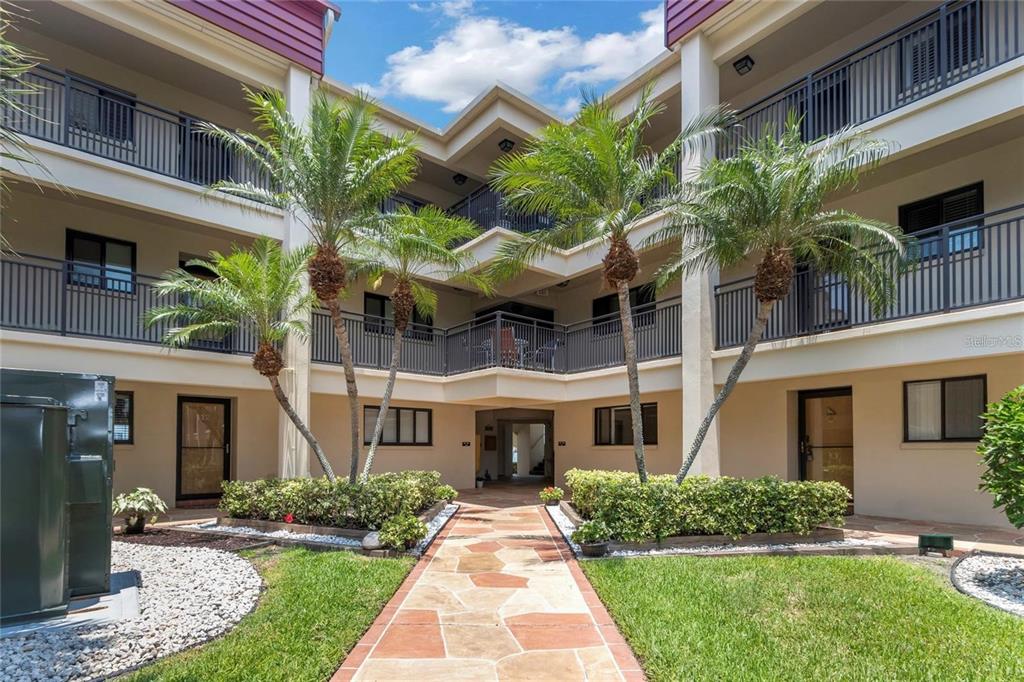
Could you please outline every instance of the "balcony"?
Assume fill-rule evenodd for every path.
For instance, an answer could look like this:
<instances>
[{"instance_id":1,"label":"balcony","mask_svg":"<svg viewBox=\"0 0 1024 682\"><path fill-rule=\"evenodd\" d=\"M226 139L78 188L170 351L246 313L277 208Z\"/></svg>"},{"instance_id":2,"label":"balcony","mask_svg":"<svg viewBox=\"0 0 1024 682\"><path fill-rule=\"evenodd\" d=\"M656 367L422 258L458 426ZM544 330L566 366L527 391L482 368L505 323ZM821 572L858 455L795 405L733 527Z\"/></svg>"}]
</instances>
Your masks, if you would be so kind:
<instances>
[{"instance_id":1,"label":"balcony","mask_svg":"<svg viewBox=\"0 0 1024 682\"><path fill-rule=\"evenodd\" d=\"M501 195L489 186L485 185L450 207L447 212L471 220L478 224L483 232L499 227L516 232L525 233L552 227L554 222L551 216L540 214L522 214L514 212L507 207Z\"/></svg>"},{"instance_id":2,"label":"balcony","mask_svg":"<svg viewBox=\"0 0 1024 682\"><path fill-rule=\"evenodd\" d=\"M1024 54L1024 6L1019 2L1000 0L956 0L942 5L804 76L738 113L739 127L719 149L720 157L732 156L747 138L759 136L768 126L777 133L782 130L790 111L802 117L802 137L807 141L831 134L846 126L857 126L938 92L1016 58Z\"/></svg>"},{"instance_id":3,"label":"balcony","mask_svg":"<svg viewBox=\"0 0 1024 682\"><path fill-rule=\"evenodd\" d=\"M857 288L835 274L802 269L795 275L789 296L775 305L763 337L765 341L791 338L998 303L1024 298L1024 243L1024 203L1013 207L984 214L916 233L917 241L913 251L916 261L911 269L897 278L896 298L890 307L877 315ZM757 306L751 277L717 286L715 290L716 344L719 349L739 346L744 343L753 323Z\"/></svg>"},{"instance_id":4,"label":"balcony","mask_svg":"<svg viewBox=\"0 0 1024 682\"><path fill-rule=\"evenodd\" d=\"M159 344L166 330L166 324L147 328L142 321L147 310L174 301L158 297L154 286L159 279L120 269L22 255L0 263L0 328L146 344ZM400 370L406 372L442 376L500 367L561 375L621 365L624 361L619 317L615 314L565 325L498 312L446 329L414 325L406 334ZM638 308L633 315L638 356L641 361L679 356L681 324L679 299L668 299ZM349 313L345 319L357 367L386 370L389 366L395 332L390 320ZM313 362L340 365L340 356L328 313L318 310L313 314L311 340ZM252 354L257 342L249 329L228 336L197 341L189 348L222 353Z\"/></svg>"},{"instance_id":5,"label":"balcony","mask_svg":"<svg viewBox=\"0 0 1024 682\"><path fill-rule=\"evenodd\" d=\"M197 185L204 186L227 179L269 188L269 178L262 168L202 132L197 125L203 120L151 104L82 77L39 66L23 76L20 84L5 79L2 86L35 91L16 95L18 106L0 111L3 126L22 135L43 140Z\"/></svg>"}]
</instances>

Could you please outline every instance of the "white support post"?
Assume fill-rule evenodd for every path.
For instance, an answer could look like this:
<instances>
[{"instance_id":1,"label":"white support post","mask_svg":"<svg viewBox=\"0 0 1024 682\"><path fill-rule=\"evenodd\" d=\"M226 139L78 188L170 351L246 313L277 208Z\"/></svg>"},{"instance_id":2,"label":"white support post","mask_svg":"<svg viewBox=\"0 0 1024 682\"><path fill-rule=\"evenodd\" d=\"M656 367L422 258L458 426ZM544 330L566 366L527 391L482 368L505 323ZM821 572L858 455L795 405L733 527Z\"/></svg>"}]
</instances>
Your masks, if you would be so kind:
<instances>
[{"instance_id":1,"label":"white support post","mask_svg":"<svg viewBox=\"0 0 1024 682\"><path fill-rule=\"evenodd\" d=\"M304 340L289 336L284 345L284 361L286 369L281 373L281 383L295 410L308 426L310 418L310 389L311 344L308 339ZM279 411L278 475L283 478L310 476L310 450L307 443L284 412ZM299 124L305 124L309 114L313 83L312 73L292 65L287 75L284 93L289 113ZM290 250L305 245L309 239L309 234L300 216L287 212L284 219L283 247ZM308 280L304 280L304 289L308 289Z\"/></svg>"},{"instance_id":2,"label":"white support post","mask_svg":"<svg viewBox=\"0 0 1024 682\"><path fill-rule=\"evenodd\" d=\"M681 459L687 456L694 437L716 394L711 354L714 349L712 306L714 283L718 278L718 273L699 273L683 280L681 305L683 448ZM709 108L719 104L718 66L714 61L708 39L702 32L698 31L689 36L681 45L682 120L684 124ZM719 431L719 418L716 418L689 473L720 476ZM695 172L714 152L710 150L703 156L684 157L682 164L682 173L685 178Z\"/></svg>"}]
</instances>

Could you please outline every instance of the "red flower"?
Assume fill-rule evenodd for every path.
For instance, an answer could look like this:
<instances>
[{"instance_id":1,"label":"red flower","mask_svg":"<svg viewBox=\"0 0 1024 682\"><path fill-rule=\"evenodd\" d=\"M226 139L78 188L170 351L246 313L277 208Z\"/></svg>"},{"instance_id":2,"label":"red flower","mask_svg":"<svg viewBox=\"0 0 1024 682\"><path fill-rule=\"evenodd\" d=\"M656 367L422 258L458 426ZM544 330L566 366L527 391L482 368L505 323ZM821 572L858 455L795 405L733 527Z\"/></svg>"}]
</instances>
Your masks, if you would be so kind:
<instances>
[{"instance_id":1,"label":"red flower","mask_svg":"<svg viewBox=\"0 0 1024 682\"><path fill-rule=\"evenodd\" d=\"M294 515L290 513L286 513L283 517L284 522L289 523L293 523L294 519Z\"/></svg>"}]
</instances>

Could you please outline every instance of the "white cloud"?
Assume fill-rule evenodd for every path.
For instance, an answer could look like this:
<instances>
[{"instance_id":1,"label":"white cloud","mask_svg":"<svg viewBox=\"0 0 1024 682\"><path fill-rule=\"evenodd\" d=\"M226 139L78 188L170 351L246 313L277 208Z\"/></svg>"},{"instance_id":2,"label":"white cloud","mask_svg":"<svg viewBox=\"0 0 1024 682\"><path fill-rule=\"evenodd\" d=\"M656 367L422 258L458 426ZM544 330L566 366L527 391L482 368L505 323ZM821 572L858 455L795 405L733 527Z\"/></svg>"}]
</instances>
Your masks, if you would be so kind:
<instances>
[{"instance_id":1,"label":"white cloud","mask_svg":"<svg viewBox=\"0 0 1024 682\"><path fill-rule=\"evenodd\" d=\"M568 71L559 80L560 87L593 85L598 83L625 78L663 51L663 13L660 7L641 13L640 17L644 25L640 30L625 34L618 32L597 35L585 42L580 55L581 68Z\"/></svg>"},{"instance_id":2,"label":"white cloud","mask_svg":"<svg viewBox=\"0 0 1024 682\"><path fill-rule=\"evenodd\" d=\"M388 68L377 85L359 85L377 97L393 95L440 103L444 112L452 113L461 109L498 80L532 96L544 95L544 99L554 99L554 92L543 92L555 80L555 92L624 78L662 51L662 12L659 7L642 13L643 29L630 33L604 33L583 40L574 27L540 30L498 17L475 15L472 0L446 0L413 6L415 10L441 13L453 23L428 47L408 46L387 57ZM576 112L580 104L579 97L569 97L556 108L566 116Z\"/></svg>"}]
</instances>

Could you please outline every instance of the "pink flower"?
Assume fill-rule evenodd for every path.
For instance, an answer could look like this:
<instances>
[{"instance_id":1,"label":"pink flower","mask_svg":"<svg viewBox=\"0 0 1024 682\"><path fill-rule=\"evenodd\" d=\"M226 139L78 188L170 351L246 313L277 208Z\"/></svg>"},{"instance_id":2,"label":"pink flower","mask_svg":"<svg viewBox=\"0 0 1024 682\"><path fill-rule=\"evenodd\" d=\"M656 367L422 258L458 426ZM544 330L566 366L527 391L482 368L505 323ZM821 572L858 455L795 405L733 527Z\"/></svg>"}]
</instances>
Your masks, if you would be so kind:
<instances>
[{"instance_id":1,"label":"pink flower","mask_svg":"<svg viewBox=\"0 0 1024 682\"><path fill-rule=\"evenodd\" d=\"M283 517L284 522L289 523L293 523L294 519L294 515L291 513L286 513Z\"/></svg>"}]
</instances>

